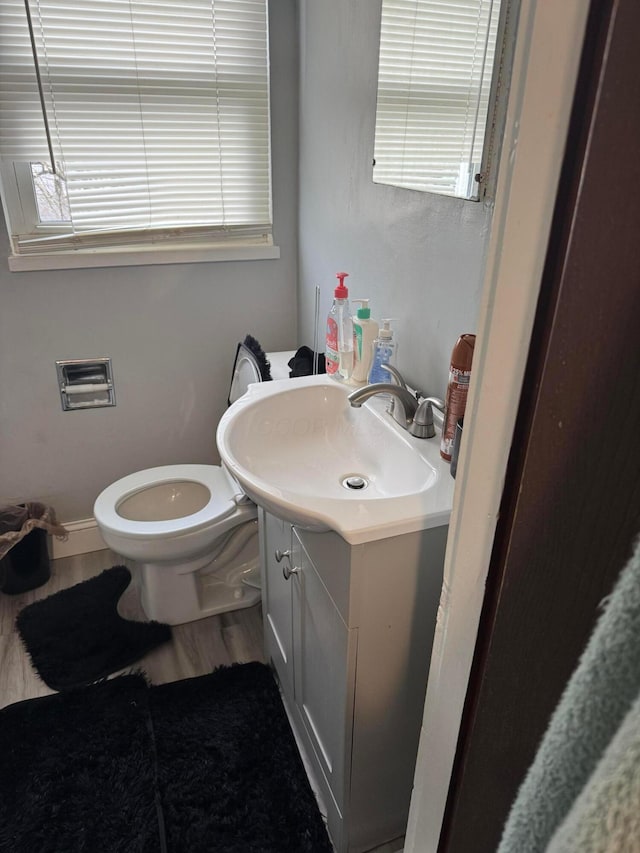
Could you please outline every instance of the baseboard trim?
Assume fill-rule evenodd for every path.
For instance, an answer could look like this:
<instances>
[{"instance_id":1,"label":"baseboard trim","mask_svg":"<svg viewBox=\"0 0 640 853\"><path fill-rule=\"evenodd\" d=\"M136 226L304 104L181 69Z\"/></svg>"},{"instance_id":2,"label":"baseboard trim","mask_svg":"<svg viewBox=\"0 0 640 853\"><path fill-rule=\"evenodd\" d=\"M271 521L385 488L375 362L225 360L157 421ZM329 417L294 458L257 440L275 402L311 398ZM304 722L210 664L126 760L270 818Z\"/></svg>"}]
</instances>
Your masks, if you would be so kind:
<instances>
[{"instance_id":1,"label":"baseboard trim","mask_svg":"<svg viewBox=\"0 0 640 853\"><path fill-rule=\"evenodd\" d=\"M102 550L108 547L102 538L94 517L71 522L65 522L64 526L69 534L68 539L62 540L55 537L49 537L49 551L51 559L57 559Z\"/></svg>"}]
</instances>

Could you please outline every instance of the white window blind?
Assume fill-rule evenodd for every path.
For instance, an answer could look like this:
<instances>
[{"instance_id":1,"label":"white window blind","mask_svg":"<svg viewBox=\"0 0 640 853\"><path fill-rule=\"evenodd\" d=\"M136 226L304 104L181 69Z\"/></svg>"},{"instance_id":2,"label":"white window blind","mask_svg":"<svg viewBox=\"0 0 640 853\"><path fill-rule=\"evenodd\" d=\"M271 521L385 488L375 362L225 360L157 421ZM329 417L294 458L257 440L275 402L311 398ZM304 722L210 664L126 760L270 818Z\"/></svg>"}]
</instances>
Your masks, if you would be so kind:
<instances>
[{"instance_id":1,"label":"white window blind","mask_svg":"<svg viewBox=\"0 0 640 853\"><path fill-rule=\"evenodd\" d=\"M37 65L35 61L23 0L2 0L0 7L0 154L5 205L11 221L14 250L19 253L158 242L234 240L271 242L271 212L267 0L188 0L179 3L156 0L29 0ZM34 223L25 196L25 182L35 182L36 196L49 194L52 208ZM58 178L52 178L49 149L36 75L38 65Z\"/></svg>"},{"instance_id":2,"label":"white window blind","mask_svg":"<svg viewBox=\"0 0 640 853\"><path fill-rule=\"evenodd\" d=\"M374 182L471 198L477 195L476 173L480 171L498 24L500 0L383 0L375 139Z\"/></svg>"}]
</instances>

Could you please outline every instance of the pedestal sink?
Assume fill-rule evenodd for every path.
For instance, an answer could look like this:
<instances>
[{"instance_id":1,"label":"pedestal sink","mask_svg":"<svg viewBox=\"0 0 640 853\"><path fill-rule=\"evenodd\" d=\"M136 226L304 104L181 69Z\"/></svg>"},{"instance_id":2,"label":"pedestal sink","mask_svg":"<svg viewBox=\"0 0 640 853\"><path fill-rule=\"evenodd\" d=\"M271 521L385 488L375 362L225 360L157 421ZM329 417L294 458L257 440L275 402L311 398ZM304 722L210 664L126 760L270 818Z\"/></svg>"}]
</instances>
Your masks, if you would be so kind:
<instances>
[{"instance_id":1,"label":"pedestal sink","mask_svg":"<svg viewBox=\"0 0 640 853\"><path fill-rule=\"evenodd\" d=\"M335 530L351 545L446 524L450 515L454 481L439 454L439 439L416 439L396 424L385 409L385 399L376 396L359 409L352 408L346 398L352 388L322 376L273 381L251 385L247 394L228 409L218 425L217 442L222 461L252 500L277 516L310 530Z\"/></svg>"}]
</instances>

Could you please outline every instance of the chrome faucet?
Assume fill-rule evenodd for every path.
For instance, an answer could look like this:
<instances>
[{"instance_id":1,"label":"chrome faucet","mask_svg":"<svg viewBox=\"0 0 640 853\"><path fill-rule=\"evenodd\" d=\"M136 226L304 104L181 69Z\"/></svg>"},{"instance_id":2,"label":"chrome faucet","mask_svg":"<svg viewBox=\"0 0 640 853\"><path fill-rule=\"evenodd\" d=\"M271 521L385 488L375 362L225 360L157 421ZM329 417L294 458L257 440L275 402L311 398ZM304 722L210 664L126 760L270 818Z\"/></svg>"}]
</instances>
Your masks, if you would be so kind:
<instances>
[{"instance_id":1,"label":"chrome faucet","mask_svg":"<svg viewBox=\"0 0 640 853\"><path fill-rule=\"evenodd\" d=\"M418 402L407 388L397 384L387 383L376 383L359 388L349 394L347 399L352 407L359 408L365 402L372 397L379 394L388 394L394 397L394 405L391 413L395 421L406 430L412 424L418 407Z\"/></svg>"},{"instance_id":2,"label":"chrome faucet","mask_svg":"<svg viewBox=\"0 0 640 853\"><path fill-rule=\"evenodd\" d=\"M380 366L384 371L388 372L395 383L401 386L406 389L407 387L406 383L399 370L390 364L381 364Z\"/></svg>"},{"instance_id":3,"label":"chrome faucet","mask_svg":"<svg viewBox=\"0 0 640 853\"><path fill-rule=\"evenodd\" d=\"M388 410L396 422L403 428L408 430L413 436L421 438L430 438L435 436L432 404L444 410L444 402L436 397L428 397L419 401L419 395L414 396L408 389L400 373L386 364L385 367L395 380L397 384L389 383L378 383L367 385L352 392L348 396L348 400L351 406L358 408L367 400L378 394L387 394L392 396L391 405Z\"/></svg>"}]
</instances>

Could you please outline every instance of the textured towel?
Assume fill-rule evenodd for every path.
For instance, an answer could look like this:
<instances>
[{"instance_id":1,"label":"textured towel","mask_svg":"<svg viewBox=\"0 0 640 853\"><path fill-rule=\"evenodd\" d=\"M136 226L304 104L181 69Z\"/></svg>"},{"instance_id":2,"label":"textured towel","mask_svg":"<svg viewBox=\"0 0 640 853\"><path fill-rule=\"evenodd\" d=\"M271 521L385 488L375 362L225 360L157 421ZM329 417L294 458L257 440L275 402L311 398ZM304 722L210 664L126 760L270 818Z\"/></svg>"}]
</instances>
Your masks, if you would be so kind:
<instances>
[{"instance_id":1,"label":"textured towel","mask_svg":"<svg viewBox=\"0 0 640 853\"><path fill-rule=\"evenodd\" d=\"M640 692L640 540L634 554L618 580L576 669L566 687L536 755L512 807L497 853L542 853L580 795L610 745L613 756L615 748L614 739ZM634 847L598 848L598 850L625 851L638 849ZM588 848L566 848L583 852Z\"/></svg>"},{"instance_id":2,"label":"textured towel","mask_svg":"<svg viewBox=\"0 0 640 853\"><path fill-rule=\"evenodd\" d=\"M626 717L602 759L565 820L556 833L547 849L547 853L638 853L640 849L640 696Z\"/></svg>"}]
</instances>

